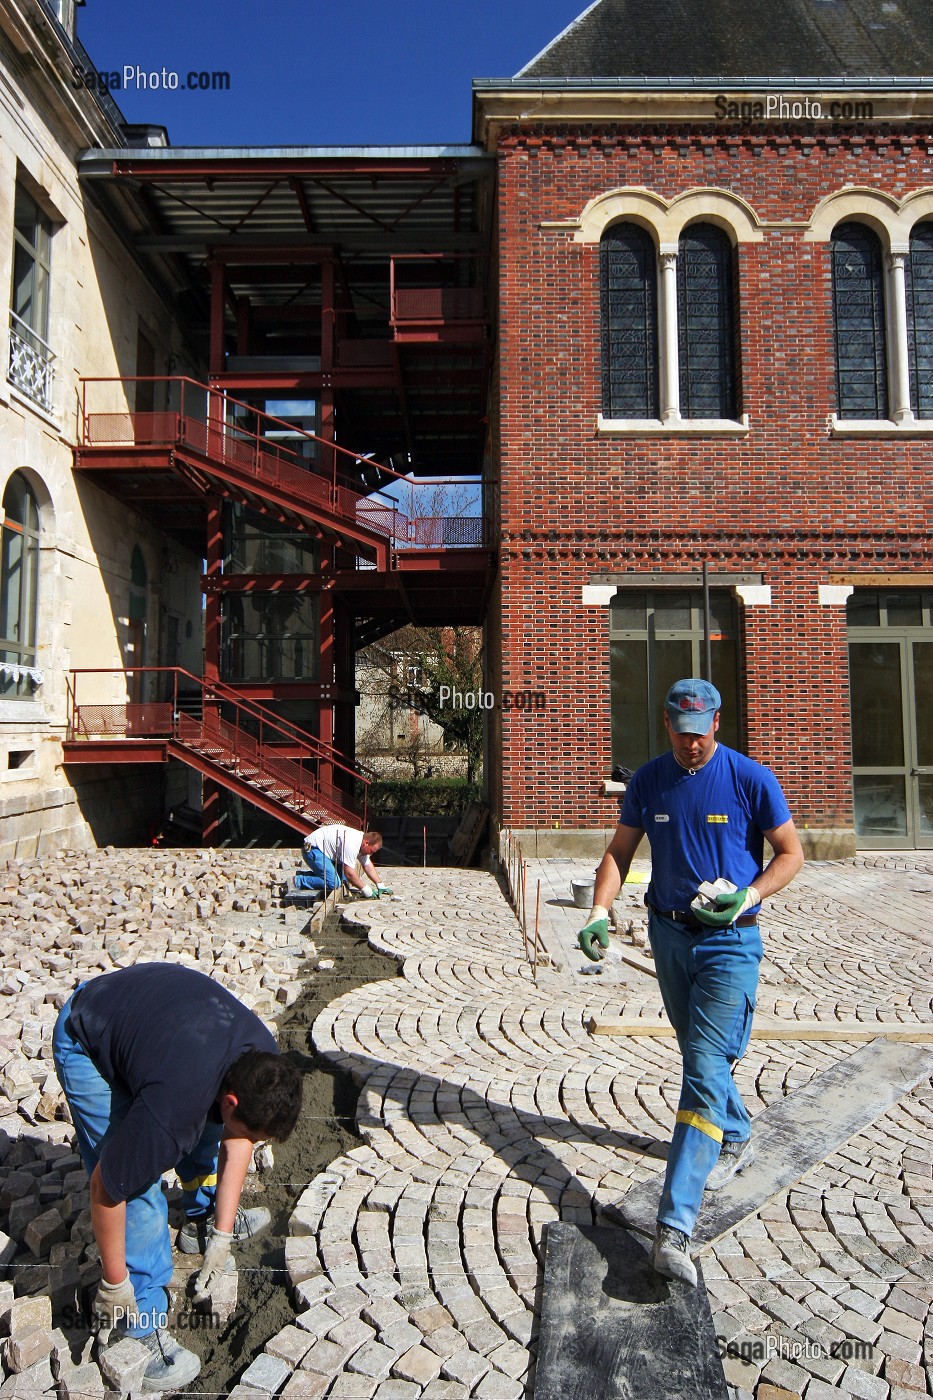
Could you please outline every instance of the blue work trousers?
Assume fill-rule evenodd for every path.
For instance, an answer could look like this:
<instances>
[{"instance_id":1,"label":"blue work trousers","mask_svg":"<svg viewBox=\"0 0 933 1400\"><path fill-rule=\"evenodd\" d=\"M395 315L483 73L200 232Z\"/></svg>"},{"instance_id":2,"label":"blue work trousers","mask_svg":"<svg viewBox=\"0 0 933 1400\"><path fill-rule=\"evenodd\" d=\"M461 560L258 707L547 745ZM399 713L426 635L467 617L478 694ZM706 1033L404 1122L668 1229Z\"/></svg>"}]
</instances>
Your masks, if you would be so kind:
<instances>
[{"instance_id":1,"label":"blue work trousers","mask_svg":"<svg viewBox=\"0 0 933 1400\"><path fill-rule=\"evenodd\" d=\"M295 878L296 887L329 893L343 883L343 875L339 874L333 862L317 846L309 849L303 849L303 859L312 871L311 875L298 874Z\"/></svg>"},{"instance_id":2,"label":"blue work trousers","mask_svg":"<svg viewBox=\"0 0 933 1400\"><path fill-rule=\"evenodd\" d=\"M684 1065L681 1092L657 1220L690 1236L693 1232L707 1177L718 1159L722 1140L743 1141L751 1135L751 1121L732 1078L732 1065L745 1054L751 1030L762 950L758 925L738 926L692 933L687 927L651 910L649 921L649 936L665 1010L675 1030Z\"/></svg>"},{"instance_id":3,"label":"blue work trousers","mask_svg":"<svg viewBox=\"0 0 933 1400\"><path fill-rule=\"evenodd\" d=\"M133 1098L126 1090L107 1081L70 1029L71 999L60 1012L53 1034L53 1050L56 1072L70 1108L79 1149L89 1175L93 1173L103 1149L131 1107ZM167 1289L174 1271L166 1199L160 1177L141 1192L126 1201L126 1264L137 1302L136 1321L126 1321L124 1330L131 1336L144 1336L166 1324L168 1308ZM187 1183L184 1200L187 1214L200 1215L212 1208L216 1185L217 1153L223 1125L208 1123L196 1148L179 1162L176 1169L181 1180Z\"/></svg>"}]
</instances>

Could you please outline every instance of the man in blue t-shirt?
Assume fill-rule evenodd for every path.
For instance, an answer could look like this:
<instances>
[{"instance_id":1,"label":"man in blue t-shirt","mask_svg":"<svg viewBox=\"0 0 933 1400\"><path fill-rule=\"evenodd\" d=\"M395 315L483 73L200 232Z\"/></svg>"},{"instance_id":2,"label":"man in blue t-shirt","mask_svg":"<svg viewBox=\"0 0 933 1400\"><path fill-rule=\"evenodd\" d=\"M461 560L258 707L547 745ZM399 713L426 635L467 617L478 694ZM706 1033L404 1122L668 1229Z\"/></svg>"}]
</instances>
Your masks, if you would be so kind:
<instances>
[{"instance_id":1,"label":"man in blue t-shirt","mask_svg":"<svg viewBox=\"0 0 933 1400\"><path fill-rule=\"evenodd\" d=\"M683 1082L660 1204L652 1260L658 1273L696 1285L697 1274L688 1249L704 1189L718 1189L752 1160L751 1122L732 1079L732 1066L744 1054L750 1034L762 951L757 915L762 899L784 888L800 870L804 857L786 800L771 771L716 741L722 699L714 686L700 678L677 681L666 696L664 720L672 751L639 767L628 785L617 831L597 871L593 909L578 939L584 954L597 961L609 944L609 911L644 834L651 845L652 873L648 889L649 937L662 997L683 1058ZM604 1208L604 1215L625 1221L624 1203ZM762 869L765 837L775 852ZM728 887L700 892L720 880Z\"/></svg>"},{"instance_id":2,"label":"man in blue t-shirt","mask_svg":"<svg viewBox=\"0 0 933 1400\"><path fill-rule=\"evenodd\" d=\"M145 1391L174 1391L192 1383L200 1368L200 1358L174 1341L166 1329L172 1256L162 1175L174 1167L181 1178L192 1241L186 1253L198 1250L197 1221L206 1232L203 1265L195 1281L195 1302L206 1303L220 1275L234 1269L230 1246L270 1222L267 1210L244 1211L238 1204L255 1143L268 1138L284 1141L294 1128L302 1103L302 1078L295 1064L280 1054L274 1038L258 1017L216 981L188 967L165 963L134 966L82 983L60 1012L52 1038L56 1071L70 1108L79 1149L89 1174L91 1222L100 1254L102 1278L92 1309L103 1340L115 1329L140 1341L153 1354L142 1383Z\"/></svg>"}]
</instances>

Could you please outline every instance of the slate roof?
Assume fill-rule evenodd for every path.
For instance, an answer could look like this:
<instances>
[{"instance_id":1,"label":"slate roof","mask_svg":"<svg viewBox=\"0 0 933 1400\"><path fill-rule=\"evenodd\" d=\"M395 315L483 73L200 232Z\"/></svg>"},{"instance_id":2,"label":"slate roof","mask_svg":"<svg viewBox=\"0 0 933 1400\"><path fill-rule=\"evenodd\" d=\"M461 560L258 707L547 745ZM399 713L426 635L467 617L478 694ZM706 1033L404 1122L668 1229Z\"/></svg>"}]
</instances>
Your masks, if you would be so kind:
<instances>
[{"instance_id":1,"label":"slate roof","mask_svg":"<svg viewBox=\"0 0 933 1400\"><path fill-rule=\"evenodd\" d=\"M517 79L680 77L709 78L748 77L907 77L933 74L933 0L597 0L518 73Z\"/></svg>"}]
</instances>

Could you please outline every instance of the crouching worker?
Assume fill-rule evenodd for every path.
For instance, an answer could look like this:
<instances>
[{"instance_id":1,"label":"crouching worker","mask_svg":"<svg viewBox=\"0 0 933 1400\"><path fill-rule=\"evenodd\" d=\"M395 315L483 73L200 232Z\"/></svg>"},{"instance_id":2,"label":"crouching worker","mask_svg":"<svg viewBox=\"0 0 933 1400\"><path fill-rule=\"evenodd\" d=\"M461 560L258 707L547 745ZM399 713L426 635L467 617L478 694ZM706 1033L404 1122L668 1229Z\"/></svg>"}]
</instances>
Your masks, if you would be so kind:
<instances>
[{"instance_id":1,"label":"crouching worker","mask_svg":"<svg viewBox=\"0 0 933 1400\"><path fill-rule=\"evenodd\" d=\"M58 1016L53 1039L55 1067L71 1111L80 1152L90 1176L91 1221L100 1254L102 1277L92 1308L102 1344L111 1330L141 1341L152 1354L142 1387L148 1391L175 1391L192 1383L200 1369L200 1358L174 1341L166 1327L173 1262L162 1174L173 1167L181 1180L187 1221L178 1243L188 1253L199 1249L199 1230L207 1235L203 1266L195 1281L195 1298L205 1302L219 1273L234 1269L231 1246L269 1224L268 1210L242 1210L238 1204L255 1143L268 1139L284 1141L294 1129L301 1108L302 1078L294 1063L280 1055L275 1040L256 1015L215 981L190 968L165 963L132 966L80 985Z\"/></svg>"},{"instance_id":2,"label":"crouching worker","mask_svg":"<svg viewBox=\"0 0 933 1400\"><path fill-rule=\"evenodd\" d=\"M318 828L303 839L303 858L312 873L295 875L295 883L297 888L330 892L346 881L365 898L369 899L393 893L388 886L381 883L371 857L382 848L382 835L376 831L365 832L340 824L330 824ZM357 869L358 861L362 875Z\"/></svg>"}]
</instances>

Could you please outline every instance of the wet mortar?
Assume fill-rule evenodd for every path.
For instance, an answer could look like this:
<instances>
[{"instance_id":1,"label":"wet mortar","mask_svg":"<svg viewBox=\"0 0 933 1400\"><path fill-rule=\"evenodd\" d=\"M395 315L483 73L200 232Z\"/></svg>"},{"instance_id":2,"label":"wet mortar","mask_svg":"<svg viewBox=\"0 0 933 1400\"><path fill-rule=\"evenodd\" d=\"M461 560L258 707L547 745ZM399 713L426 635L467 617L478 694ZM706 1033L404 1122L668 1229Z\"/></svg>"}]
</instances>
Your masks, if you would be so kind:
<instances>
[{"instance_id":1,"label":"wet mortar","mask_svg":"<svg viewBox=\"0 0 933 1400\"><path fill-rule=\"evenodd\" d=\"M354 1128L359 1089L348 1074L336 1070L314 1051L310 1030L318 1013L340 995L367 982L386 980L401 971L395 960L370 948L365 937L332 914L312 937L320 957L334 960L333 970L314 970L308 962L297 971L305 991L278 1020L279 1045L292 1055L304 1075L303 1111L296 1129L286 1144L273 1144L274 1168L248 1177L242 1197L243 1206L264 1205L272 1212L272 1226L254 1241L236 1247L240 1304L228 1323L219 1331L197 1327L183 1301L182 1282L201 1264L201 1257L176 1254L176 1306L185 1313L172 1328L177 1341L201 1355L203 1370L187 1395L225 1395L269 1339L295 1319L295 1312L285 1269L285 1246L289 1219L299 1195L313 1178L342 1153L361 1144Z\"/></svg>"}]
</instances>

